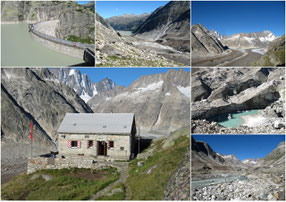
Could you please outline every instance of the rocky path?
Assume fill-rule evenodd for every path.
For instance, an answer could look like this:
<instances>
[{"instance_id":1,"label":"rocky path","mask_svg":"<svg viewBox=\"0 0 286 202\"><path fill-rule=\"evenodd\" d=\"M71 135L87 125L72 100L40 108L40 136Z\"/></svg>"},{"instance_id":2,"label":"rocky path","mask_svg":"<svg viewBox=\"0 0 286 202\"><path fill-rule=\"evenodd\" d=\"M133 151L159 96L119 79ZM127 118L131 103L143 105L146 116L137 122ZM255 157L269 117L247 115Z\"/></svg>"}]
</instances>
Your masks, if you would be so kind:
<instances>
[{"instance_id":1,"label":"rocky path","mask_svg":"<svg viewBox=\"0 0 286 202\"><path fill-rule=\"evenodd\" d=\"M200 188L196 188L192 189L192 200L284 200L285 198L285 190L284 192L285 187L281 184L276 184L270 180L269 181L269 176L263 176L249 175L247 180L242 180L238 179L224 183L207 186Z\"/></svg>"},{"instance_id":2,"label":"rocky path","mask_svg":"<svg viewBox=\"0 0 286 202\"><path fill-rule=\"evenodd\" d=\"M124 183L126 181L128 174L128 162L113 162L111 166L113 166L117 168L120 173L120 178L116 181L112 183L102 190L98 192L94 195L93 196L90 200L95 200L100 197L104 196L106 194L111 191L112 188L116 185L120 183Z\"/></svg>"}]
</instances>

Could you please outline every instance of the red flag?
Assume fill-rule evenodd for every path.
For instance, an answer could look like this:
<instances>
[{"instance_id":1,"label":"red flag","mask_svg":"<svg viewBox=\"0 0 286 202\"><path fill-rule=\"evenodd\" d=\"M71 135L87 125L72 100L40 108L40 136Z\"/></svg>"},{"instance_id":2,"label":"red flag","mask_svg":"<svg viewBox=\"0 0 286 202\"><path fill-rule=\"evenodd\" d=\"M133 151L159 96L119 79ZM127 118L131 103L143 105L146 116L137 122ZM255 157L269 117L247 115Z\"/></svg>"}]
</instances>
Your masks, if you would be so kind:
<instances>
[{"instance_id":1,"label":"red flag","mask_svg":"<svg viewBox=\"0 0 286 202\"><path fill-rule=\"evenodd\" d=\"M31 119L31 124L30 127L31 129L30 138L33 143L33 121Z\"/></svg>"}]
</instances>

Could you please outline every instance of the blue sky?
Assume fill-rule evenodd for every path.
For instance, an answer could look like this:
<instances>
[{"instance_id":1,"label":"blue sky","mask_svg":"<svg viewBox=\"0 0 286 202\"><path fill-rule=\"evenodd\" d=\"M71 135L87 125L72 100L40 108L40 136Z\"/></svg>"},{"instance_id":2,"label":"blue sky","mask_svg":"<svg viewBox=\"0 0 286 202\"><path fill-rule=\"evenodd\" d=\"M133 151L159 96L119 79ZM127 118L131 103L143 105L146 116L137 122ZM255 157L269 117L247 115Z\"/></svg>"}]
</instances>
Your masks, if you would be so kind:
<instances>
[{"instance_id":1,"label":"blue sky","mask_svg":"<svg viewBox=\"0 0 286 202\"><path fill-rule=\"evenodd\" d=\"M146 13L150 13L157 9L158 7L166 5L169 1L97 1L96 4L96 12L104 18L109 18L109 17L121 15L126 14L137 14L135 15Z\"/></svg>"},{"instance_id":2,"label":"blue sky","mask_svg":"<svg viewBox=\"0 0 286 202\"><path fill-rule=\"evenodd\" d=\"M91 1L76 1L77 3L83 5L84 4L86 4Z\"/></svg>"},{"instance_id":3,"label":"blue sky","mask_svg":"<svg viewBox=\"0 0 286 202\"><path fill-rule=\"evenodd\" d=\"M276 36L280 36L284 34L285 30L285 2L281 1L214 1L192 1L192 24L197 24L199 23L206 27L209 30L213 29L217 31L222 34L231 35L237 33L241 33L260 32L266 30L272 31Z\"/></svg>"},{"instance_id":4,"label":"blue sky","mask_svg":"<svg viewBox=\"0 0 286 202\"><path fill-rule=\"evenodd\" d=\"M112 80L118 85L128 86L134 81L144 75L158 74L159 73L167 72L171 68L76 68L74 69L79 69L82 74L87 74L92 81L97 82L98 82L106 78L108 78ZM184 68L184 70L190 72L189 68ZM174 70L179 70L178 68Z\"/></svg>"},{"instance_id":5,"label":"blue sky","mask_svg":"<svg viewBox=\"0 0 286 202\"><path fill-rule=\"evenodd\" d=\"M252 158L263 158L277 147L280 142L285 141L285 135L193 135L194 139L203 141L208 143L213 150L221 154L232 154L236 156L240 160Z\"/></svg>"}]
</instances>

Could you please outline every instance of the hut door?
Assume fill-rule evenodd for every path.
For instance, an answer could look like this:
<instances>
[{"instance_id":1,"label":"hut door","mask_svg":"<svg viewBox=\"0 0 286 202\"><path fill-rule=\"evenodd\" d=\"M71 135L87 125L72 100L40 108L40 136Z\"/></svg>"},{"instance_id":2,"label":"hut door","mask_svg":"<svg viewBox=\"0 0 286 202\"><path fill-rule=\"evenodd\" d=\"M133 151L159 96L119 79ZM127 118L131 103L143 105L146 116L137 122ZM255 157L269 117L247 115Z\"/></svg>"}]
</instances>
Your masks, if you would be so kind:
<instances>
[{"instance_id":1,"label":"hut door","mask_svg":"<svg viewBox=\"0 0 286 202\"><path fill-rule=\"evenodd\" d=\"M97 155L106 156L107 154L107 143L106 143L103 141L97 141Z\"/></svg>"}]
</instances>

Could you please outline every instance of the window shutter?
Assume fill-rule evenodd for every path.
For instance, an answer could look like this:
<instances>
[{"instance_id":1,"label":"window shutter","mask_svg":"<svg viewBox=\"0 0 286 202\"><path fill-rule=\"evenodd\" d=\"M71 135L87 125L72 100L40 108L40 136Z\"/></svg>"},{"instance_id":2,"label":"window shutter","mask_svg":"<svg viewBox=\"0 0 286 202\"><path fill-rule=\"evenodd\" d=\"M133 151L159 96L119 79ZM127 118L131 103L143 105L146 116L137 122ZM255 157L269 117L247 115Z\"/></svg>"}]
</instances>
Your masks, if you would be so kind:
<instances>
[{"instance_id":1,"label":"window shutter","mask_svg":"<svg viewBox=\"0 0 286 202\"><path fill-rule=\"evenodd\" d=\"M70 148L71 148L71 141L69 139L68 142L67 147Z\"/></svg>"},{"instance_id":2,"label":"window shutter","mask_svg":"<svg viewBox=\"0 0 286 202\"><path fill-rule=\"evenodd\" d=\"M87 142L87 148L91 147L90 146L89 143L90 143L88 139Z\"/></svg>"},{"instance_id":3,"label":"window shutter","mask_svg":"<svg viewBox=\"0 0 286 202\"><path fill-rule=\"evenodd\" d=\"M82 142L78 141L78 148L81 148L81 143Z\"/></svg>"}]
</instances>

